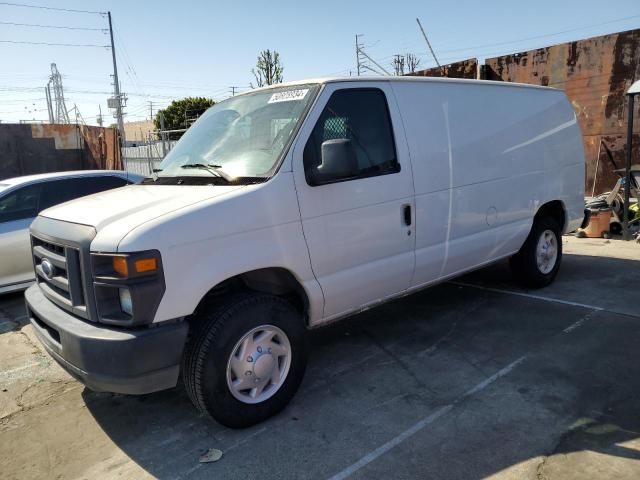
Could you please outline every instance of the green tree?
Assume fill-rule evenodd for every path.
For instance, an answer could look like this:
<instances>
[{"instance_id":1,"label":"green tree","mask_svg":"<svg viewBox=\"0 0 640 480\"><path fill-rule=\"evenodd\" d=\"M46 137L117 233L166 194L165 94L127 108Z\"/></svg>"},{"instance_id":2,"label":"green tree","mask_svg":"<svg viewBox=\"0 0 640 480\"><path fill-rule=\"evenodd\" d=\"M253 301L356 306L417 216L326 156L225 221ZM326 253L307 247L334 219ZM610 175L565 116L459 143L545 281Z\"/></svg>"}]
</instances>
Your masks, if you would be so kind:
<instances>
[{"instance_id":1,"label":"green tree","mask_svg":"<svg viewBox=\"0 0 640 480\"><path fill-rule=\"evenodd\" d=\"M256 68L252 69L252 72L255 78L257 87L260 87L282 83L283 79L283 67L280 61L280 57L278 52L267 49L262 51L257 58Z\"/></svg>"},{"instance_id":2,"label":"green tree","mask_svg":"<svg viewBox=\"0 0 640 480\"><path fill-rule=\"evenodd\" d=\"M187 97L180 100L175 100L167 107L158 111L154 119L154 125L157 130L161 130L161 116L164 116L164 130L178 130L187 128L201 115L210 107L215 104L213 99L202 97ZM182 136L182 132L169 133L167 138L174 140L178 139Z\"/></svg>"}]
</instances>

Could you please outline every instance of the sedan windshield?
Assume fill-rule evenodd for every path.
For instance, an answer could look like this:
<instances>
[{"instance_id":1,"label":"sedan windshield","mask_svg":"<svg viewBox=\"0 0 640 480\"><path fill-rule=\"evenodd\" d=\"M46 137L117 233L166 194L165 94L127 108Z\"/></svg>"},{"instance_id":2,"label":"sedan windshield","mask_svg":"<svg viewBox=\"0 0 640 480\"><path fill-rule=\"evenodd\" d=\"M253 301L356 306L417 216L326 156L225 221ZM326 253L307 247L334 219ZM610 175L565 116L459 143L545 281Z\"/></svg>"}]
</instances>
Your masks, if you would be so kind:
<instances>
[{"instance_id":1,"label":"sedan windshield","mask_svg":"<svg viewBox=\"0 0 640 480\"><path fill-rule=\"evenodd\" d=\"M217 178L227 182L231 179L246 177L267 177L271 175L303 115L318 89L318 85L301 85L269 89L230 98L211 107L184 135L163 161L156 173L158 178L169 177L205 176Z\"/></svg>"}]
</instances>

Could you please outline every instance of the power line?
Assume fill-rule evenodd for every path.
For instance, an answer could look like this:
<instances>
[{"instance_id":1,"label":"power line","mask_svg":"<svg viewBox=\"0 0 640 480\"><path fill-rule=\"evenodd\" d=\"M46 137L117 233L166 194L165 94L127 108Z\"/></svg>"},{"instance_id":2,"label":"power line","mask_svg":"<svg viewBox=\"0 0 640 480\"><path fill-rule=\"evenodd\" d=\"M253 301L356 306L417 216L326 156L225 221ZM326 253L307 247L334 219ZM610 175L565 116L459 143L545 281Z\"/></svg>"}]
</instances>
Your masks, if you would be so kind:
<instances>
[{"instance_id":1,"label":"power line","mask_svg":"<svg viewBox=\"0 0 640 480\"><path fill-rule=\"evenodd\" d=\"M389 72L372 58L361 48L360 53L369 60L387 75L391 75ZM364 66L364 67L370 70L375 71L374 69L369 66L365 65Z\"/></svg>"},{"instance_id":2,"label":"power line","mask_svg":"<svg viewBox=\"0 0 640 480\"><path fill-rule=\"evenodd\" d=\"M566 30L550 33L530 37L526 37L490 44L477 45L452 49L439 50L440 54L446 53L465 52L465 51L474 52L474 56L479 57L488 57L504 55L504 52L485 53L475 51L476 49L496 46L500 46L521 43L527 41L556 36L577 31L589 29L620 22L637 18L640 18L640 14L636 14L630 16L614 19L596 24L586 25ZM381 63L394 58L396 53L379 57L375 57L376 61ZM351 70L347 68L345 69L328 74L328 76L346 74ZM438 60L458 60L459 56L448 56L446 57L439 57ZM602 33L601 35L608 35L616 32ZM422 60L426 54L423 54L419 56ZM534 47L527 50L536 49Z\"/></svg>"},{"instance_id":3,"label":"power line","mask_svg":"<svg viewBox=\"0 0 640 480\"><path fill-rule=\"evenodd\" d=\"M465 51L477 48L482 48L505 45L527 41L555 36L576 31L600 26L640 17L640 15L634 15L609 21L582 27L578 27L571 29L558 32L523 38L516 40L512 40L490 44L478 45L471 47L443 50L439 51L442 53L452 53L461 51Z\"/></svg>"},{"instance_id":4,"label":"power line","mask_svg":"<svg viewBox=\"0 0 640 480\"><path fill-rule=\"evenodd\" d=\"M134 67L125 44L122 38L119 34L117 30L114 30L114 33L121 47L119 51L117 52L119 57L125 65L126 69L125 72L133 83L137 94L144 94L145 92L141 86L140 80Z\"/></svg>"},{"instance_id":5,"label":"power line","mask_svg":"<svg viewBox=\"0 0 640 480\"><path fill-rule=\"evenodd\" d=\"M56 43L40 42L20 41L4 40L0 40L0 43L18 44L35 45L55 46L74 47L91 47L106 48L110 48L110 45L88 44L78 44Z\"/></svg>"},{"instance_id":6,"label":"power line","mask_svg":"<svg viewBox=\"0 0 640 480\"><path fill-rule=\"evenodd\" d=\"M546 38L573 32L602 26L623 21L640 18L640 14L629 16L595 24L587 25L557 32L528 37L489 44L476 45L451 49L438 50L440 54L447 53L451 53L471 51L478 49L497 46L501 46L520 43L532 40ZM394 54L377 58L377 60L381 62L385 60L393 58ZM443 60L457 58L449 56L449 57L439 59ZM481 53L476 53L477 56L482 56L487 54ZM493 53L489 55L498 55L501 53ZM601 35L607 35L606 33Z\"/></svg>"},{"instance_id":7,"label":"power line","mask_svg":"<svg viewBox=\"0 0 640 480\"><path fill-rule=\"evenodd\" d=\"M2 25L18 26L31 27L43 28L60 29L71 30L94 31L100 31L105 32L109 29L101 28L96 28L80 27L68 26L50 25L34 24L24 23L6 22L0 21L1 26Z\"/></svg>"},{"instance_id":8,"label":"power line","mask_svg":"<svg viewBox=\"0 0 640 480\"><path fill-rule=\"evenodd\" d=\"M4 2L0 2L0 5L19 7L28 8L48 10L56 11L60 11L74 13L81 13L94 14L105 15L107 12L92 11L72 9L59 8L55 7L51 7L39 5L27 4L16 3Z\"/></svg>"},{"instance_id":9,"label":"power line","mask_svg":"<svg viewBox=\"0 0 640 480\"><path fill-rule=\"evenodd\" d=\"M359 37L364 36L361 34L357 34L355 37L356 54L357 70L357 74L359 77L363 69L366 69L372 72L376 73L380 75L390 75L390 73L383 67L367 54L364 50L364 45L359 42ZM379 70L374 69L374 68L362 61L363 57L367 59L375 65Z\"/></svg>"}]
</instances>

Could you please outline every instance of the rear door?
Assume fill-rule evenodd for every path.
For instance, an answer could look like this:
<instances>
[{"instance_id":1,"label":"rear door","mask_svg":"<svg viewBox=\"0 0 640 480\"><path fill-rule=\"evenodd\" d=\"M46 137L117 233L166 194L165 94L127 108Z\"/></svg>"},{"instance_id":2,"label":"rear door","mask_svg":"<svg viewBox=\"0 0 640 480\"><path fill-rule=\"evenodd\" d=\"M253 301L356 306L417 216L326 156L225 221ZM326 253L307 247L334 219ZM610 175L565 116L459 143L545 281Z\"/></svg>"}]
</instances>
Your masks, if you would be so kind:
<instances>
[{"instance_id":1,"label":"rear door","mask_svg":"<svg viewBox=\"0 0 640 480\"><path fill-rule=\"evenodd\" d=\"M373 303L407 289L410 284L414 266L413 206L413 181L401 120L391 90L386 82L363 82L366 88L347 87L343 84L326 84L301 131L293 151L293 169L304 232L310 253L313 270L325 296L324 318L329 318ZM357 159L357 171L347 178L317 177L317 168L322 162L322 144L330 140L346 140L354 148Z\"/></svg>"}]
</instances>

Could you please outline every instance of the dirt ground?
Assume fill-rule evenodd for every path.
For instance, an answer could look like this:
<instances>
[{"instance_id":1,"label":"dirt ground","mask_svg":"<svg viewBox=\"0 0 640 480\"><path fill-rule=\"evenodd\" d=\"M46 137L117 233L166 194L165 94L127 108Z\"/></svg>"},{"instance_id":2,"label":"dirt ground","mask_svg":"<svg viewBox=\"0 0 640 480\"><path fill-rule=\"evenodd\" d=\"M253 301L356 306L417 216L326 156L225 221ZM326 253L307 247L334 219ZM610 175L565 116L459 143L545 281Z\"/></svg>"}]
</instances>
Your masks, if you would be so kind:
<instances>
[{"instance_id":1,"label":"dirt ground","mask_svg":"<svg viewBox=\"0 0 640 480\"><path fill-rule=\"evenodd\" d=\"M0 296L0 479L174 478L178 479L231 478L346 478L639 479L640 473L640 309L637 294L640 277L640 244L565 237L563 266L555 284L545 289L529 292L515 287L504 262L313 332L309 368L300 390L286 411L264 423L245 430L229 430L196 413L181 388L139 397L91 392L70 377L41 350L25 317L22 295ZM224 451L218 463L200 464L199 455L212 447Z\"/></svg>"}]
</instances>

